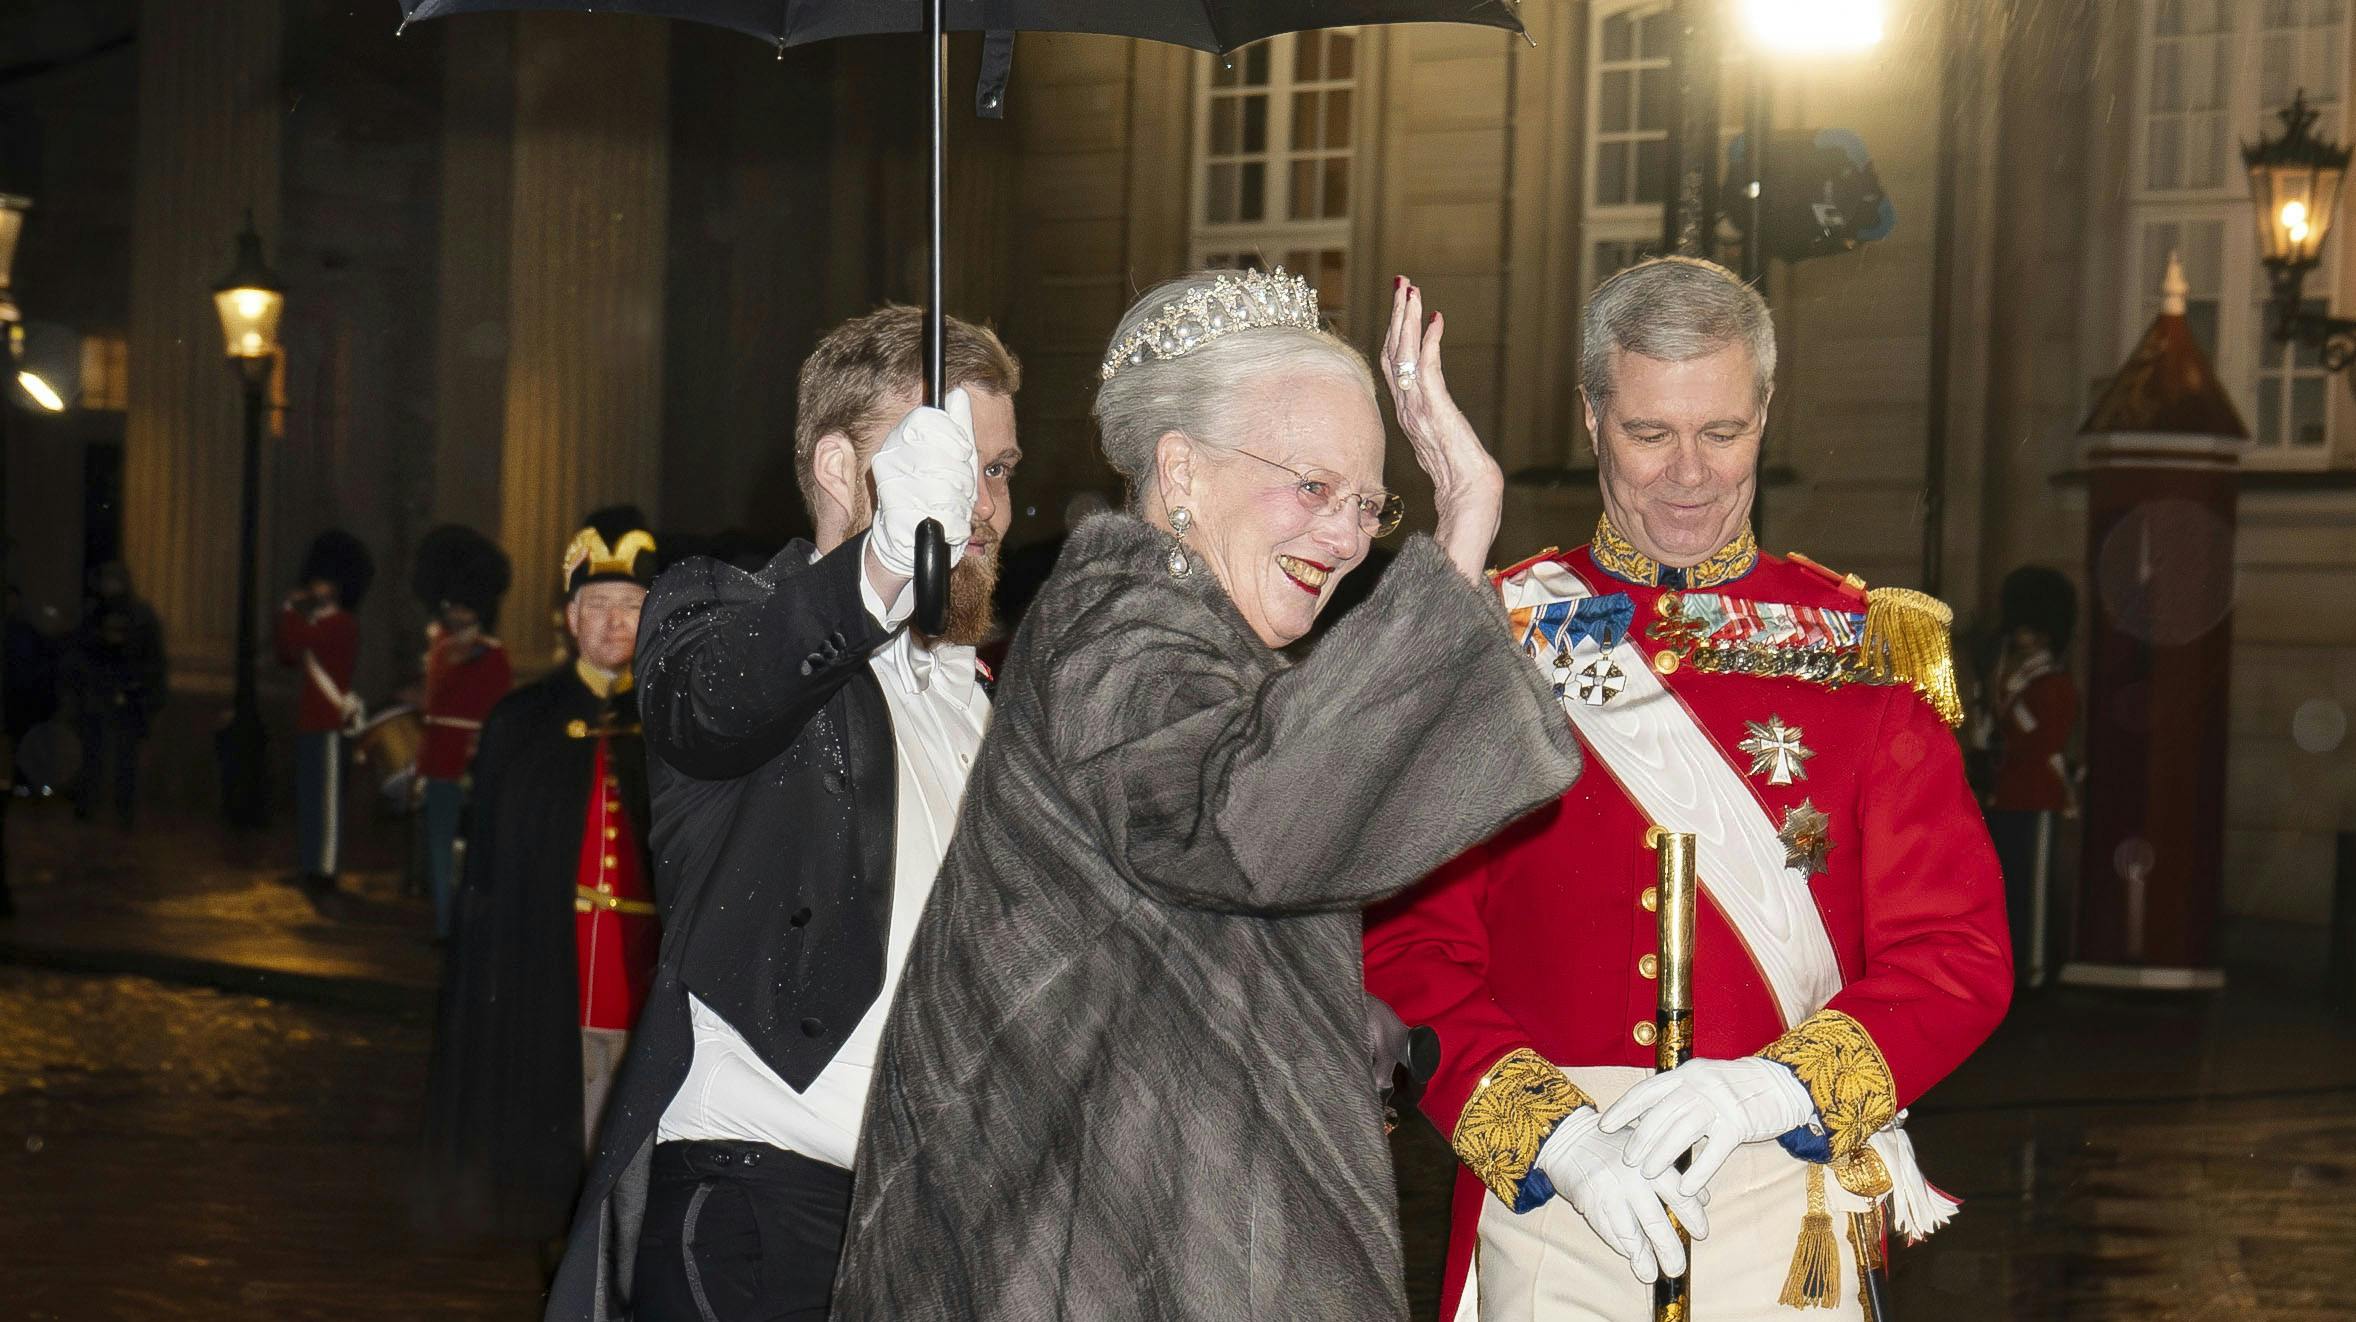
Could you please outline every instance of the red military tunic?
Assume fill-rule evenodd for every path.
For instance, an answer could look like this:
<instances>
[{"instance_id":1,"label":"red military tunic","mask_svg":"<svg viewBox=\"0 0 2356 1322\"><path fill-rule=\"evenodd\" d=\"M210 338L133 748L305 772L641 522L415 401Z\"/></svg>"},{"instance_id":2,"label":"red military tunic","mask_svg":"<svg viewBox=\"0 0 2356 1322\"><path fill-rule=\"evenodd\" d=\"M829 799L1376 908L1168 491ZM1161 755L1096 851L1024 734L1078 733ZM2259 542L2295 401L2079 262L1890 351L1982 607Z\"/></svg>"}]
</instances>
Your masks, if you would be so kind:
<instances>
[{"instance_id":1,"label":"red military tunic","mask_svg":"<svg viewBox=\"0 0 2356 1322\"><path fill-rule=\"evenodd\" d=\"M650 987L661 934L653 896L639 861L638 834L623 801L619 781L608 768L608 738L599 734L576 876L576 939L580 1026L589 1028L627 1031L633 1026Z\"/></svg>"},{"instance_id":2,"label":"red military tunic","mask_svg":"<svg viewBox=\"0 0 2356 1322\"><path fill-rule=\"evenodd\" d=\"M359 656L359 627L356 617L331 604L313 616L291 606L281 606L276 623L274 642L276 657L281 665L298 668L301 674L296 729L304 733L339 731L345 726L347 703Z\"/></svg>"},{"instance_id":3,"label":"red military tunic","mask_svg":"<svg viewBox=\"0 0 2356 1322\"><path fill-rule=\"evenodd\" d=\"M498 639L477 635L448 635L436 624L429 627L429 648L426 656L424 718L426 727L417 760L417 774L428 779L457 780L466 776L484 720L510 688L512 676L508 657Z\"/></svg>"},{"instance_id":4,"label":"red military tunic","mask_svg":"<svg viewBox=\"0 0 2356 1322\"><path fill-rule=\"evenodd\" d=\"M2008 1003L2011 981L2001 879L1949 728L1911 686L1702 672L1652 636L1665 589L1614 576L1587 546L1553 557L1600 597L1623 592L1631 602L1629 638L1777 824L1804 804L1825 815L1828 846L1807 885L1838 959L1841 990L1825 1005L1860 1024L1886 1063L1895 1106L1904 1107L1963 1060L1994 1028ZM1368 985L1409 1023L1433 1026L1443 1054L1421 1106L1443 1129L1453 1130L1493 1066L1525 1050L1557 1066L1653 1066L1658 962L1655 855L1645 841L1651 822L1584 737L1581 779L1555 804L1520 820L1372 915L1366 939ZM1705 853L1693 962L1695 1056L1724 1059L1761 1053L1790 1029L1746 944L1709 896ZM1863 588L1815 567L1758 554L1746 540L1695 569L1691 592L1863 613ZM1475 1240L1484 1182L1460 1171L1447 1317ZM1798 748L1790 784L1777 786L1740 745L1774 717Z\"/></svg>"},{"instance_id":5,"label":"red military tunic","mask_svg":"<svg viewBox=\"0 0 2356 1322\"><path fill-rule=\"evenodd\" d=\"M1999 694L1997 718L2000 753L1990 805L1997 810L2070 812L2075 810L2075 797L2064 758L2077 715L2078 695L2073 679L2048 654L2039 653L2005 679Z\"/></svg>"}]
</instances>

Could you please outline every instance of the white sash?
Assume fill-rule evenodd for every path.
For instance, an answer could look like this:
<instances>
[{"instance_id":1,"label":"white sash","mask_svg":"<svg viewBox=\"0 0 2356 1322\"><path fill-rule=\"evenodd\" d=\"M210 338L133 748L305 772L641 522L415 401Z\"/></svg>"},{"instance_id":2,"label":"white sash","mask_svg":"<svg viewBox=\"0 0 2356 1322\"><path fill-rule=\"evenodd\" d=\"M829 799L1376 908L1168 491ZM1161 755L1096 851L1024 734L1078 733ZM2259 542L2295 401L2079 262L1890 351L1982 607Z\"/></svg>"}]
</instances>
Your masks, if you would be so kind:
<instances>
[{"instance_id":1,"label":"white sash","mask_svg":"<svg viewBox=\"0 0 2356 1322\"><path fill-rule=\"evenodd\" d=\"M1624 676L1624 688L1605 705L1592 705L1566 694L1561 704L1575 729L1654 824L1697 836L1697 879L1718 910L1727 917L1769 985L1787 1028L1823 1007L1844 985L1832 942L1803 874L1784 865L1785 849L1761 801L1680 701L1663 685L1631 637L1623 637L1607 654ZM1542 561L1500 585L1508 611L1594 596L1592 588L1558 561ZM1572 647L1573 672L1606 651L1590 638ZM1553 653L1542 648L1535 661L1551 673Z\"/></svg>"},{"instance_id":2,"label":"white sash","mask_svg":"<svg viewBox=\"0 0 2356 1322\"><path fill-rule=\"evenodd\" d=\"M341 714L343 722L340 732L347 735L355 733L367 722L364 704L357 694L342 690L329 675L313 653L306 648L303 658L309 679Z\"/></svg>"}]
</instances>

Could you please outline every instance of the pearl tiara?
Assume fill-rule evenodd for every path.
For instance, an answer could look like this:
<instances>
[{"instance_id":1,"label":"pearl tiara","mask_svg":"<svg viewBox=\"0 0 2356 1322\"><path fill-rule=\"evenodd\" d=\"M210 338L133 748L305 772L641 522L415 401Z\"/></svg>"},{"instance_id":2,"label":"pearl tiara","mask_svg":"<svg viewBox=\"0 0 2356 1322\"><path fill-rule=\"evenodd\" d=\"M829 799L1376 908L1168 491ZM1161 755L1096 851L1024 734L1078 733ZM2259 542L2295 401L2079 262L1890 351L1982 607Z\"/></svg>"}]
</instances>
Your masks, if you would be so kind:
<instances>
[{"instance_id":1,"label":"pearl tiara","mask_svg":"<svg viewBox=\"0 0 2356 1322\"><path fill-rule=\"evenodd\" d=\"M1100 379L1110 381L1122 368L1181 357L1228 333L1267 327L1291 327L1314 331L1322 329L1317 293L1302 276L1287 275L1281 266L1269 272L1253 271L1222 273L1209 288L1198 287L1163 305L1154 316L1130 332L1109 351L1100 367Z\"/></svg>"}]
</instances>

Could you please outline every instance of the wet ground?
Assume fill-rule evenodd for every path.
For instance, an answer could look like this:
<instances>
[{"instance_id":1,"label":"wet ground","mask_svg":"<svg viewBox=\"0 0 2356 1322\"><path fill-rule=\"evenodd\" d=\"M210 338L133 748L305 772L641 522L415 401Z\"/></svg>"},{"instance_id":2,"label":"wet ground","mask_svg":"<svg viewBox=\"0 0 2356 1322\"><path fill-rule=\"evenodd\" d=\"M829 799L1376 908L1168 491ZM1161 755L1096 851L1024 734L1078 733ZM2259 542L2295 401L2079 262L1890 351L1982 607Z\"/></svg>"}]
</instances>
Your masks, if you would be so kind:
<instances>
[{"instance_id":1,"label":"wet ground","mask_svg":"<svg viewBox=\"0 0 2356 1322\"><path fill-rule=\"evenodd\" d=\"M130 841L48 817L10 816L20 919L0 932L0 963L0 1319L528 1319L536 1316L540 1270L534 1245L449 1241L412 1222L406 1190L429 1037L432 954L422 902L399 893L397 834L364 842L352 902L324 916L276 881L269 856L194 823L157 827ZM2055 991L2024 998L1996 1038L1911 1117L1927 1173L1967 1203L1953 1225L1897 1259L1891 1311L1899 1319L2175 1320L2356 1318L2356 1023L2324 1013L2313 990L2239 969L2225 994L2186 997ZM1410 1286L1418 1319L1430 1316L1444 1236L1449 1157L1428 1129L1410 1123L1398 1140Z\"/></svg>"}]
</instances>

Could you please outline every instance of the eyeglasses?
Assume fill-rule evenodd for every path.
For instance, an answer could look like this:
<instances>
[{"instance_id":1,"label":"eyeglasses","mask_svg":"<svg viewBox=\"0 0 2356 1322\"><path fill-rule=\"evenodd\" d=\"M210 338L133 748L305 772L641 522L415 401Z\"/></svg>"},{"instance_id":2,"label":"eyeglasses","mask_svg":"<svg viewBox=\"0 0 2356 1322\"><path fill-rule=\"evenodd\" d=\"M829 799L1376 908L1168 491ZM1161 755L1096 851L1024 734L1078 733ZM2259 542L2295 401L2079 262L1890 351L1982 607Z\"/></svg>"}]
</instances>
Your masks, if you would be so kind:
<instances>
[{"instance_id":1,"label":"eyeglasses","mask_svg":"<svg viewBox=\"0 0 2356 1322\"><path fill-rule=\"evenodd\" d=\"M1370 538L1379 539L1394 533L1403 521L1405 503L1401 496L1379 490L1361 493L1345 490L1341 476L1322 469L1299 470L1238 448L1234 452L1290 474L1295 478L1294 491L1303 509L1313 514L1329 516L1351 506L1356 508L1359 526Z\"/></svg>"}]
</instances>

